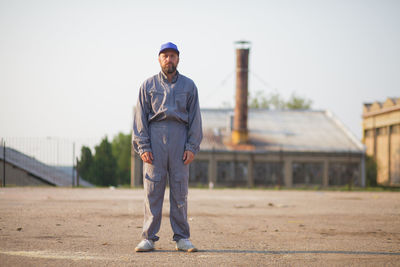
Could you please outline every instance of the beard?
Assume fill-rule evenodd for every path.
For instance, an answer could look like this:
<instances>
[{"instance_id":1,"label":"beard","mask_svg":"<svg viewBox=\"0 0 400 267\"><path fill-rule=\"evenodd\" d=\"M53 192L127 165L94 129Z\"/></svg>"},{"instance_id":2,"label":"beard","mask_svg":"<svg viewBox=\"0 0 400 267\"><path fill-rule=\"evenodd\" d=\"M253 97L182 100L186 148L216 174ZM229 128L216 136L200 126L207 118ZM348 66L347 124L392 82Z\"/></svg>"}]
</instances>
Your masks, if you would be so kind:
<instances>
[{"instance_id":1,"label":"beard","mask_svg":"<svg viewBox=\"0 0 400 267\"><path fill-rule=\"evenodd\" d=\"M167 65L162 68L163 72L167 74L171 74L175 72L176 70L176 66L175 66L172 64L168 65Z\"/></svg>"}]
</instances>

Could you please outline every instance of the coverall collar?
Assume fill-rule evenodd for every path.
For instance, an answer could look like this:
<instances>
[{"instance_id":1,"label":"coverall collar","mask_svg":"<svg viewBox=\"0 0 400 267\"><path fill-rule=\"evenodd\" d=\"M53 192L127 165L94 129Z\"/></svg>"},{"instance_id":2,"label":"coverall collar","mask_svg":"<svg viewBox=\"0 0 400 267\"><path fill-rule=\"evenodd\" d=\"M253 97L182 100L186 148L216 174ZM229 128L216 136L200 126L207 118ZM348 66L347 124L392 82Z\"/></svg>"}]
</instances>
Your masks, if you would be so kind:
<instances>
[{"instance_id":1,"label":"coverall collar","mask_svg":"<svg viewBox=\"0 0 400 267\"><path fill-rule=\"evenodd\" d=\"M160 71L159 76L160 80L162 80L167 83L169 83L167 76L163 71ZM172 80L172 83L176 83L178 79L179 73L177 69L176 72L176 73Z\"/></svg>"}]
</instances>

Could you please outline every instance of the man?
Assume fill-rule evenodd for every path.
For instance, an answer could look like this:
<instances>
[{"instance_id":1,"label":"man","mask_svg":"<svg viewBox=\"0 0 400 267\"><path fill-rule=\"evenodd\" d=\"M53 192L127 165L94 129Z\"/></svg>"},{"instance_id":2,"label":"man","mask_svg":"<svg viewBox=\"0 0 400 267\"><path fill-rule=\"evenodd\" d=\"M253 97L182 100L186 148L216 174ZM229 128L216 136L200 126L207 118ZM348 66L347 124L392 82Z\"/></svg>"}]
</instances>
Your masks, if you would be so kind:
<instances>
[{"instance_id":1,"label":"man","mask_svg":"<svg viewBox=\"0 0 400 267\"><path fill-rule=\"evenodd\" d=\"M160 73L146 80L141 86L134 117L133 132L133 145L136 152L140 155L143 162L143 180L145 195L144 223L142 236L143 240L136 246L135 251L140 252L150 251L154 249L154 243L160 238L156 235L160 228L164 195L167 178L170 186L170 223L174 233L173 238L176 243L176 249L191 252L198 251L189 239L190 235L189 226L187 219L187 202L189 171L189 165L193 160L195 155L199 150L199 146L202 139L202 127L197 88L192 80L184 76L177 71L180 52L175 44L168 42L161 46L158 59L161 67Z\"/></svg>"}]
</instances>

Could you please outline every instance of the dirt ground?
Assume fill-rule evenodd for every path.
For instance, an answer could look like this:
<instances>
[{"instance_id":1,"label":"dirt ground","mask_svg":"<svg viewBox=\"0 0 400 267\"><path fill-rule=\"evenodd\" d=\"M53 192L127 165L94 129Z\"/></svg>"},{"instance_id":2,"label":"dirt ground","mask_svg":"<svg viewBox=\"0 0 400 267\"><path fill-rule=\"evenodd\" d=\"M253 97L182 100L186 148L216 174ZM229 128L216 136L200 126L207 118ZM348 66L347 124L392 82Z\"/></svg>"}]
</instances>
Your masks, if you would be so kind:
<instances>
[{"instance_id":1,"label":"dirt ground","mask_svg":"<svg viewBox=\"0 0 400 267\"><path fill-rule=\"evenodd\" d=\"M164 214L160 234L160 241L156 243L156 251L148 253L135 253L134 248L140 240L143 217L143 189L118 189L20 188L0 188L0 266L7 266L206 266L351 266L400 266L400 192L341 192L319 191L289 191L226 189L189 189L189 219L192 241L200 251L196 253L176 252L169 220L169 204L167 192L164 204Z\"/></svg>"}]
</instances>

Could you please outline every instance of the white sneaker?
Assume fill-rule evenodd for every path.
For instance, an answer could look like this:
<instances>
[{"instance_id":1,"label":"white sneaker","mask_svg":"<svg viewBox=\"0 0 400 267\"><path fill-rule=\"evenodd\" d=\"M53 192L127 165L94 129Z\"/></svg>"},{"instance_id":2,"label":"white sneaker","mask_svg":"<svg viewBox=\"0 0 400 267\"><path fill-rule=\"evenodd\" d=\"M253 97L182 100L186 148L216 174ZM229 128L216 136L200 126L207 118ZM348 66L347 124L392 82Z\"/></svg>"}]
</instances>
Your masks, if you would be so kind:
<instances>
[{"instance_id":1,"label":"white sneaker","mask_svg":"<svg viewBox=\"0 0 400 267\"><path fill-rule=\"evenodd\" d=\"M152 240L144 239L136 246L135 251L138 252L146 252L154 250L154 242Z\"/></svg>"},{"instance_id":2,"label":"white sneaker","mask_svg":"<svg viewBox=\"0 0 400 267\"><path fill-rule=\"evenodd\" d=\"M176 250L179 250L189 252L196 252L198 251L196 247L193 245L189 239L181 239L177 242L176 243Z\"/></svg>"}]
</instances>

